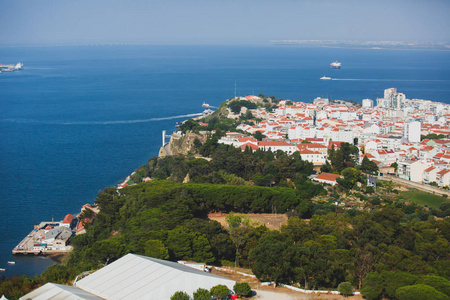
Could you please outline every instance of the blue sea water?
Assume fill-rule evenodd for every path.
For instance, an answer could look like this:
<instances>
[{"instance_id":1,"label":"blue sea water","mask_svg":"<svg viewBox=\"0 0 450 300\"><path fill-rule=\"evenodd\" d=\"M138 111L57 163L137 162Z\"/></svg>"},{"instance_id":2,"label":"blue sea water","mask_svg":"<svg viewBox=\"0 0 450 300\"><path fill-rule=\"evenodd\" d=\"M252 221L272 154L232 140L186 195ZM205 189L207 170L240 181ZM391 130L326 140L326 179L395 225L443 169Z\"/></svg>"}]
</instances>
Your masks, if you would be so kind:
<instances>
[{"instance_id":1,"label":"blue sea water","mask_svg":"<svg viewBox=\"0 0 450 300\"><path fill-rule=\"evenodd\" d=\"M161 130L173 131L175 124L203 110L201 104L205 102L216 106L226 99L234 96L236 82L236 93L242 96L261 93L285 99L308 102L319 96L360 101L365 98L374 99L387 88L395 87L408 97L450 103L450 52L426 51L314 48L310 47L168 46L73 46L57 47L0 48L0 63L24 62L24 70L0 74L0 262L0 266L8 269L3 273L9 277L15 274L32 276L41 272L54 262L46 257L12 256L11 251L31 230L35 222L54 219L61 220L66 214L79 212L82 205L93 202L99 190L116 184L157 153L161 144ZM327 67L334 59L343 63L342 70L331 70ZM340 80L318 80L323 76L329 76ZM7 265L8 260L16 260L16 265Z\"/></svg>"}]
</instances>

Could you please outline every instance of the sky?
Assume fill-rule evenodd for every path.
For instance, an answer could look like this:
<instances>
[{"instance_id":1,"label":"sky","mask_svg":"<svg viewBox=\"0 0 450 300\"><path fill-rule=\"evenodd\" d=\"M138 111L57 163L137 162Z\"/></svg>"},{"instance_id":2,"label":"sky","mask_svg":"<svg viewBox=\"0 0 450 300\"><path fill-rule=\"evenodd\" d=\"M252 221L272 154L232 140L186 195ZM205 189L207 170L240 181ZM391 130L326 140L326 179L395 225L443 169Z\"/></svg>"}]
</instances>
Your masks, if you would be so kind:
<instances>
[{"instance_id":1,"label":"sky","mask_svg":"<svg viewBox=\"0 0 450 300\"><path fill-rule=\"evenodd\" d=\"M4 0L0 0L0 46L15 45L91 44L100 43L186 44L268 44L272 40L362 40L441 42L450 42L450 0L196 0Z\"/></svg>"}]
</instances>

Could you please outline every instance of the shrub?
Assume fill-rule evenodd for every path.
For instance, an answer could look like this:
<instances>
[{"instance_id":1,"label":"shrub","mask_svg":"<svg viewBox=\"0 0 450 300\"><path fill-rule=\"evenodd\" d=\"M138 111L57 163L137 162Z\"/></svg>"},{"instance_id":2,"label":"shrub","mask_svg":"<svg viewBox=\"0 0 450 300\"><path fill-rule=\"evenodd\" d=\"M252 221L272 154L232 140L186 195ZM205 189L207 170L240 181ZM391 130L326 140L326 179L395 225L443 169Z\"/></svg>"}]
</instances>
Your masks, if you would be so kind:
<instances>
[{"instance_id":1,"label":"shrub","mask_svg":"<svg viewBox=\"0 0 450 300\"><path fill-rule=\"evenodd\" d=\"M430 286L422 284L416 284L418 285L405 286L397 289L396 294L395 292L395 297L400 300L408 300L412 299L419 300L426 300L430 299L437 300L441 300L448 299L448 296L438 291L434 288Z\"/></svg>"},{"instance_id":2,"label":"shrub","mask_svg":"<svg viewBox=\"0 0 450 300\"><path fill-rule=\"evenodd\" d=\"M210 291L212 296L216 298L221 299L225 298L229 293L229 288L225 285L217 285L213 287L212 287Z\"/></svg>"},{"instance_id":3,"label":"shrub","mask_svg":"<svg viewBox=\"0 0 450 300\"><path fill-rule=\"evenodd\" d=\"M211 298L211 293L207 290L202 288L198 288L196 292L193 293L193 299L196 300L210 300Z\"/></svg>"},{"instance_id":4,"label":"shrub","mask_svg":"<svg viewBox=\"0 0 450 300\"><path fill-rule=\"evenodd\" d=\"M352 294L353 288L350 282L341 282L338 287L338 291L345 296Z\"/></svg>"},{"instance_id":5,"label":"shrub","mask_svg":"<svg viewBox=\"0 0 450 300\"><path fill-rule=\"evenodd\" d=\"M396 271L392 272L385 272L384 275L385 281L386 287L385 285L385 290L387 294L390 298L394 298L395 297L395 293L399 288L415 284L418 278L416 276L406 272Z\"/></svg>"},{"instance_id":6,"label":"shrub","mask_svg":"<svg viewBox=\"0 0 450 300\"><path fill-rule=\"evenodd\" d=\"M418 283L426 285L428 285L445 294L450 297L450 281L443 277L438 276L434 275L426 275L421 277L420 278L418 282Z\"/></svg>"},{"instance_id":7,"label":"shrub","mask_svg":"<svg viewBox=\"0 0 450 300\"><path fill-rule=\"evenodd\" d=\"M369 300L373 300L378 299L378 298L380 294L374 289L370 287L365 287L361 289L361 293L365 298Z\"/></svg>"},{"instance_id":8,"label":"shrub","mask_svg":"<svg viewBox=\"0 0 450 300\"><path fill-rule=\"evenodd\" d=\"M175 292L171 297L170 300L190 300L190 296L185 292L181 291L179 291Z\"/></svg>"},{"instance_id":9,"label":"shrub","mask_svg":"<svg viewBox=\"0 0 450 300\"><path fill-rule=\"evenodd\" d=\"M248 283L236 283L233 288L234 292L239 296L241 296L245 297L250 295L252 290Z\"/></svg>"}]
</instances>

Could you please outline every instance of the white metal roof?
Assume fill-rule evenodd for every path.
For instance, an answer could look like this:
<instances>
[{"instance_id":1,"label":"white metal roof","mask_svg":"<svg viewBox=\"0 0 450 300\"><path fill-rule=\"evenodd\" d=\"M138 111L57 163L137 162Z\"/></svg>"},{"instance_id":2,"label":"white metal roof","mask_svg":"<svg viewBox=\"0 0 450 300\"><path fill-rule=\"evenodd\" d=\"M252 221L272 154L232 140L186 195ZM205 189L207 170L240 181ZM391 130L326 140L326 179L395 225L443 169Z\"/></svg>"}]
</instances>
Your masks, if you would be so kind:
<instances>
[{"instance_id":1,"label":"white metal roof","mask_svg":"<svg viewBox=\"0 0 450 300\"><path fill-rule=\"evenodd\" d=\"M214 286L220 284L226 285L230 290L236 282L225 278L224 278L173 262L143 256L134 254L129 254L82 279L76 283L76 287L102 298L114 300L115 299L150 299L155 300L159 299L168 300L177 291L183 291L191 295L199 288L209 289Z\"/></svg>"},{"instance_id":2,"label":"white metal roof","mask_svg":"<svg viewBox=\"0 0 450 300\"><path fill-rule=\"evenodd\" d=\"M74 287L58 284L48 283L18 299L23 300L45 300L49 299L56 300L101 300L103 299L94 295Z\"/></svg>"}]
</instances>

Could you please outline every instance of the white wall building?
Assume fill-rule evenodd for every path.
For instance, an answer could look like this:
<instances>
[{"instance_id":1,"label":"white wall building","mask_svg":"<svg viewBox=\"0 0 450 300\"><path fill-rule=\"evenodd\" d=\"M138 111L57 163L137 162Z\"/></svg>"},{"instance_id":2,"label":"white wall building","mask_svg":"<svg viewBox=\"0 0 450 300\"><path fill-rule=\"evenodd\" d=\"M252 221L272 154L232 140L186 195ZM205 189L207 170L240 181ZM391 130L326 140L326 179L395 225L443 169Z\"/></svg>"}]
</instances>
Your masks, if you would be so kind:
<instances>
[{"instance_id":1,"label":"white wall building","mask_svg":"<svg viewBox=\"0 0 450 300\"><path fill-rule=\"evenodd\" d=\"M363 99L362 102L362 108L373 108L374 101L370 99Z\"/></svg>"},{"instance_id":2,"label":"white wall building","mask_svg":"<svg viewBox=\"0 0 450 300\"><path fill-rule=\"evenodd\" d=\"M417 121L413 121L413 122L408 123L406 127L404 128L407 128L407 132L405 132L405 135L410 143L420 143L421 125L421 123Z\"/></svg>"}]
</instances>

